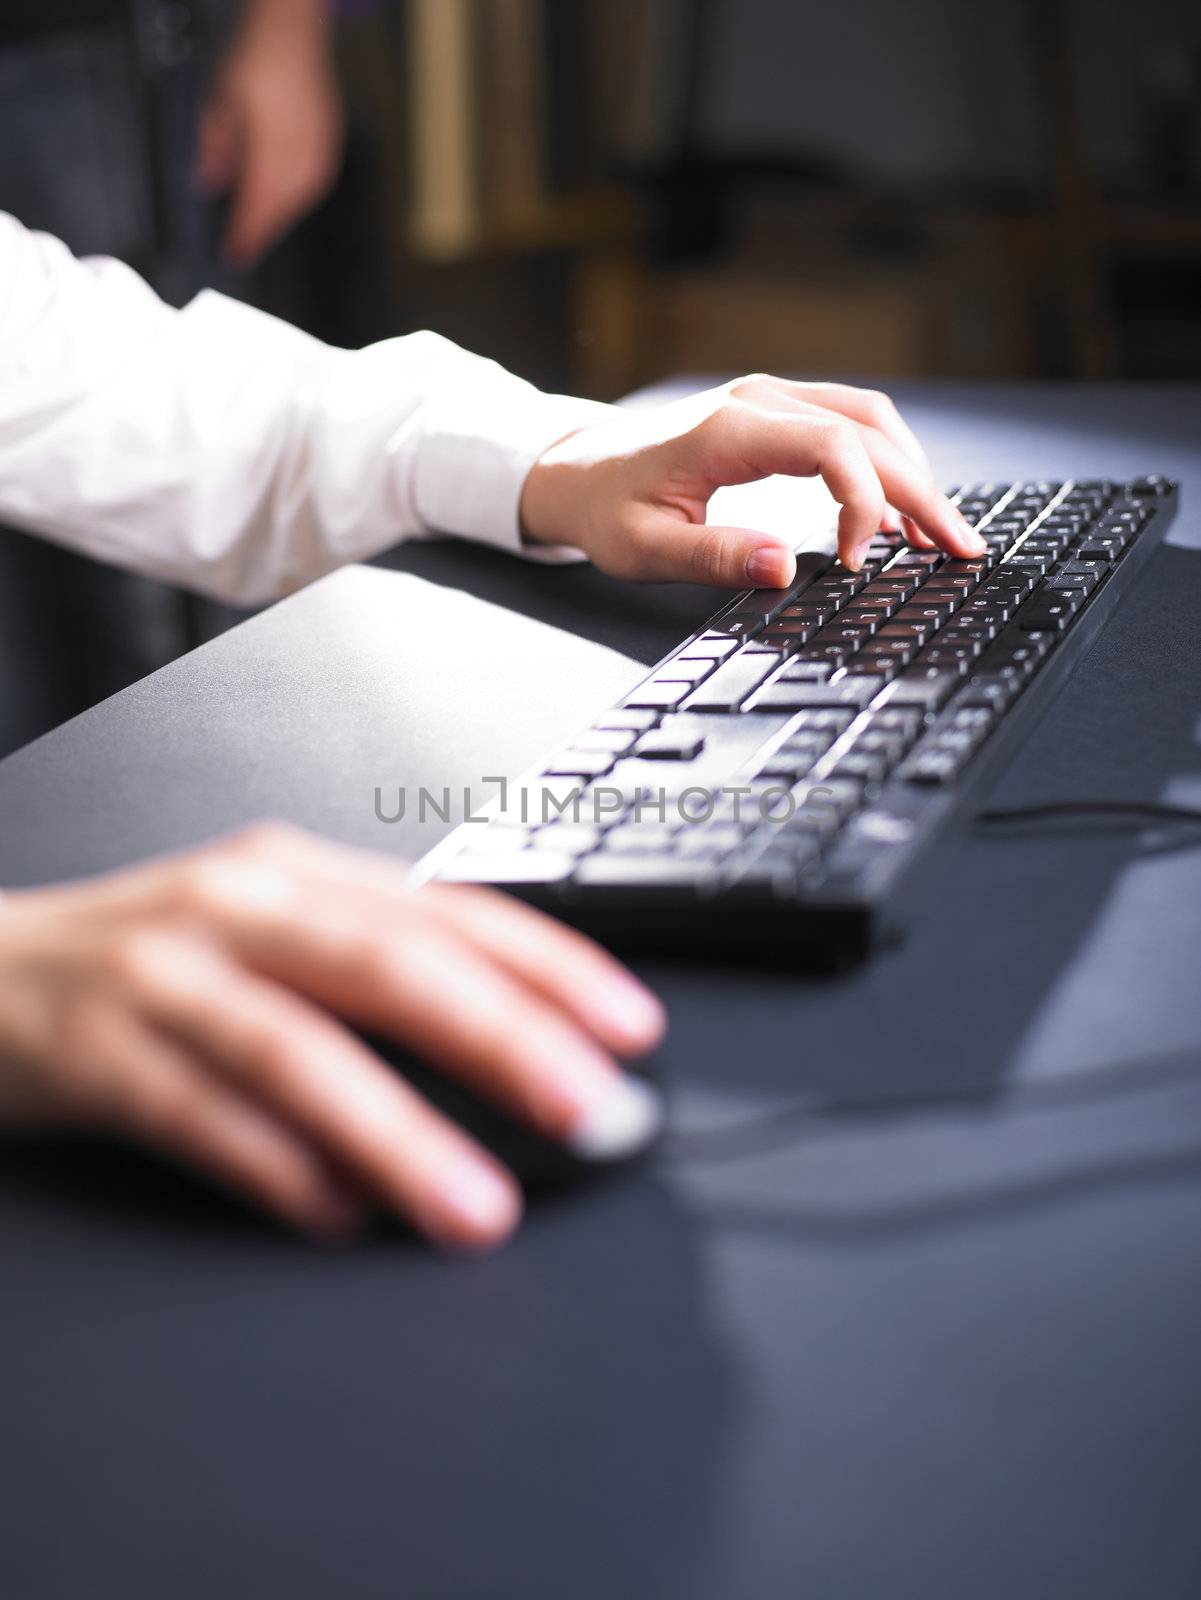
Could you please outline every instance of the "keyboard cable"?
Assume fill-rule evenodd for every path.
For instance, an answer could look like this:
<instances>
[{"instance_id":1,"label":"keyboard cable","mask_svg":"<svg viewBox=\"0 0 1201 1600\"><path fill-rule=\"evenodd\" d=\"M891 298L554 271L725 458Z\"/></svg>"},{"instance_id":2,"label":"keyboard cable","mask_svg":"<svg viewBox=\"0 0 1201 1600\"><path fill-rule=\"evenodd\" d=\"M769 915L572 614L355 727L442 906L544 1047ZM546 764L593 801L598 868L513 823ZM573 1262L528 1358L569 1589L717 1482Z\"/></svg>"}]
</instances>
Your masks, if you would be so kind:
<instances>
[{"instance_id":1,"label":"keyboard cable","mask_svg":"<svg viewBox=\"0 0 1201 1600\"><path fill-rule=\"evenodd\" d=\"M1201 808L1166 803L1129 800L1075 799L1010 807L990 808L976 814L975 822L987 826L1001 824L1049 821L1082 817L1108 818L1118 822L1126 820L1138 826L1146 823L1163 822L1201 826Z\"/></svg>"},{"instance_id":2,"label":"keyboard cable","mask_svg":"<svg viewBox=\"0 0 1201 1600\"><path fill-rule=\"evenodd\" d=\"M833 1123L874 1116L894 1116L993 1104L999 1109L1020 1111L1052 1109L1076 1103L1104 1101L1126 1093L1201 1077L1201 1059L1188 1052L1148 1062L1126 1063L1017 1082L998 1081L893 1094L824 1099L814 1096L781 1104L758 1113L707 1127L668 1130L660 1147L660 1159L671 1165L737 1160L793 1145L809 1136L828 1134ZM1094 817L1141 826L1157 822L1201 826L1201 808L1155 802L1085 799L988 809L977 814L975 821L985 827Z\"/></svg>"}]
</instances>

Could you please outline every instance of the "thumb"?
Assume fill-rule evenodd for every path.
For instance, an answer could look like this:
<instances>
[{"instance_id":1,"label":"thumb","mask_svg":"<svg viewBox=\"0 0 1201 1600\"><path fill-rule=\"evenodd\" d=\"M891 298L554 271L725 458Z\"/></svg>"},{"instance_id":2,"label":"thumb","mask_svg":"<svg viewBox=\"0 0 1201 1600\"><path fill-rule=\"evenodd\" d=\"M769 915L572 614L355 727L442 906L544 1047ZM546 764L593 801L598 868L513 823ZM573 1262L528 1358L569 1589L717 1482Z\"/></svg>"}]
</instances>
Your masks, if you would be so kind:
<instances>
[{"instance_id":1,"label":"thumb","mask_svg":"<svg viewBox=\"0 0 1201 1600\"><path fill-rule=\"evenodd\" d=\"M782 588L792 582L797 567L791 545L776 535L741 527L696 523L666 514L657 514L647 520L637 539L637 577L646 581L685 581L727 588L763 587Z\"/></svg>"}]
</instances>

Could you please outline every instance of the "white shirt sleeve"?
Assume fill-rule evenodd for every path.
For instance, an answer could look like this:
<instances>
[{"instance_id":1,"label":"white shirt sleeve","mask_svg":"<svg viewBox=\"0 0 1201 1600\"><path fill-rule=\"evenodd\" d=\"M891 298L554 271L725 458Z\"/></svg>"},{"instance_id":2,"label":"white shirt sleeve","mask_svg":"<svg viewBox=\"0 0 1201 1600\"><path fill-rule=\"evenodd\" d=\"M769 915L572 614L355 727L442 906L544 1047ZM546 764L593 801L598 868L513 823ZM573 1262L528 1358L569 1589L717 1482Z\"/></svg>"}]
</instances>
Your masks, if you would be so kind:
<instances>
[{"instance_id":1,"label":"white shirt sleeve","mask_svg":"<svg viewBox=\"0 0 1201 1600\"><path fill-rule=\"evenodd\" d=\"M596 403L545 394L496 365L428 331L391 339L358 351L336 350L269 316L208 291L180 311L167 307L135 273L111 259L76 260L62 244L0 213L0 519L102 559L228 599L249 602L277 597L350 560L365 558L401 540L440 532L461 535L553 561L579 555L569 548L523 547L517 520L520 491L531 464L557 439L609 413Z\"/></svg>"}]
</instances>

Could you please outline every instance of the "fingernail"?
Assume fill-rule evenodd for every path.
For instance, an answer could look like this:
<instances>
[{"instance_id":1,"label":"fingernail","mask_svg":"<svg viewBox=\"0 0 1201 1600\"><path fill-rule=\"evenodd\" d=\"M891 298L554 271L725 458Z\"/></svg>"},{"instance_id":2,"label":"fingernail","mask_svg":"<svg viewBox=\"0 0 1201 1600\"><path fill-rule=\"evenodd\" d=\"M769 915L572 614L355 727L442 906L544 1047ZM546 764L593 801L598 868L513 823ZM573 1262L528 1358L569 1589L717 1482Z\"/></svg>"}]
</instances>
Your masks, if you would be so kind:
<instances>
[{"instance_id":1,"label":"fingernail","mask_svg":"<svg viewBox=\"0 0 1201 1600\"><path fill-rule=\"evenodd\" d=\"M788 553L777 546L766 546L755 549L746 559L746 572L748 580L752 585L760 587L782 587L788 581L785 570Z\"/></svg>"},{"instance_id":2,"label":"fingernail","mask_svg":"<svg viewBox=\"0 0 1201 1600\"><path fill-rule=\"evenodd\" d=\"M633 979L607 984L593 994L589 1008L597 1025L608 1034L618 1034L632 1049L647 1047L659 1039L665 1028L666 1016L661 1002L640 983Z\"/></svg>"},{"instance_id":3,"label":"fingernail","mask_svg":"<svg viewBox=\"0 0 1201 1600\"><path fill-rule=\"evenodd\" d=\"M520 1202L513 1183L478 1160L459 1162L447 1186L446 1197L460 1215L474 1228L493 1236L509 1232L520 1214Z\"/></svg>"},{"instance_id":4,"label":"fingernail","mask_svg":"<svg viewBox=\"0 0 1201 1600\"><path fill-rule=\"evenodd\" d=\"M656 1090L642 1080L615 1074L605 1085L590 1096L567 1141L569 1148L582 1159L600 1162L620 1159L641 1149L653 1139L661 1127L663 1118L662 1099Z\"/></svg>"},{"instance_id":5,"label":"fingernail","mask_svg":"<svg viewBox=\"0 0 1201 1600\"><path fill-rule=\"evenodd\" d=\"M872 539L869 537L858 544L853 548L846 564L851 571L857 572L861 570L867 555Z\"/></svg>"}]
</instances>

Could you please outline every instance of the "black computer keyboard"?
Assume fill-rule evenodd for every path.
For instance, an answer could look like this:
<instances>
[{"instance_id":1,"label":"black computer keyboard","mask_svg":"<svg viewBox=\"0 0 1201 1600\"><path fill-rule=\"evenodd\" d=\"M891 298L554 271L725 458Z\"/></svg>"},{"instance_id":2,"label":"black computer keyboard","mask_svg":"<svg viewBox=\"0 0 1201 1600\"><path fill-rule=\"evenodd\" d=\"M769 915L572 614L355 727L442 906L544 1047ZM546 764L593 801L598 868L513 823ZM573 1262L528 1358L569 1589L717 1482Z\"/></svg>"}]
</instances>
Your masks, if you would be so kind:
<instances>
[{"instance_id":1,"label":"black computer keyboard","mask_svg":"<svg viewBox=\"0 0 1201 1600\"><path fill-rule=\"evenodd\" d=\"M988 542L984 557L961 560L907 547L899 534L879 533L861 573L852 574L827 556L802 555L790 589L743 592L654 668L617 706L503 795L489 821L464 823L426 861L426 876L500 885L617 944L729 948L835 960L860 957L892 922L914 862L949 823L971 817L980 794L1070 672L1166 530L1177 503L1177 485L1153 475L1130 482L1084 481L975 484L951 493L960 510Z\"/></svg>"}]
</instances>

